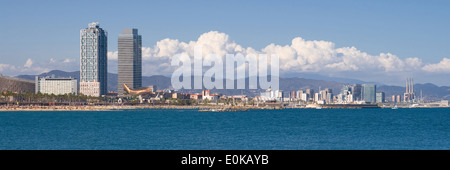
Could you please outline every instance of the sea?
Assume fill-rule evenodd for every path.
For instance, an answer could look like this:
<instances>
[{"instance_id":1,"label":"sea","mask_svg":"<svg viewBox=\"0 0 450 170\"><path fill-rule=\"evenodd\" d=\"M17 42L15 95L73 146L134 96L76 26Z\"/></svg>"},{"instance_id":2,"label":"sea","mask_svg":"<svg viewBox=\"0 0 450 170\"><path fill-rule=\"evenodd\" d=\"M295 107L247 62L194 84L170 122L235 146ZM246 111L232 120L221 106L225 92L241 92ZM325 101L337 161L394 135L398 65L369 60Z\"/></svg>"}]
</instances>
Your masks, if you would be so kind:
<instances>
[{"instance_id":1,"label":"sea","mask_svg":"<svg viewBox=\"0 0 450 170\"><path fill-rule=\"evenodd\" d=\"M16 111L12 112L4 111L0 112L0 150L450 150L450 108L413 108L383 109L293 109L271 110L253 110L233 112L201 112L197 110L165 109L156 109L104 111Z\"/></svg>"}]
</instances>

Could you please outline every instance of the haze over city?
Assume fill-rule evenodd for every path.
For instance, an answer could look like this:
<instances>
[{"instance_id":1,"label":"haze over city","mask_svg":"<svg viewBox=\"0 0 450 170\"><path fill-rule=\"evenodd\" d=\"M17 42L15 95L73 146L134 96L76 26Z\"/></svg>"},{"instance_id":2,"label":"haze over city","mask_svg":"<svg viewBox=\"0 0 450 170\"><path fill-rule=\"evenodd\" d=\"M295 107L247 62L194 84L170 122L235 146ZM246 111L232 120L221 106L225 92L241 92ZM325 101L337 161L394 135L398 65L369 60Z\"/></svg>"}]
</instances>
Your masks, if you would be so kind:
<instances>
[{"instance_id":1,"label":"haze over city","mask_svg":"<svg viewBox=\"0 0 450 170\"><path fill-rule=\"evenodd\" d=\"M374 2L358 1L273 1L262 3L258 1L229 1L225 2L213 1L164 1L160 2L132 1L110 3L110 1L67 1L63 2L57 1L1 1L0 18L3 28L0 34L0 73L7 76L14 76L26 74L38 74L53 70L76 71L80 70L80 29L85 28L87 23L98 22L108 33L108 72L117 73L117 39L123 28L137 28L142 36L142 76L161 75L170 76L175 68L170 67L170 60L173 55L184 52L191 53L195 45L203 45L203 48L217 54L236 53L277 53L280 57L280 77L302 77L302 74L314 74L333 77L349 78L394 85L404 85L406 77L414 77L415 83L433 83L439 85L450 85L448 77L450 73L450 45L449 1L378 1Z\"/></svg>"}]
</instances>

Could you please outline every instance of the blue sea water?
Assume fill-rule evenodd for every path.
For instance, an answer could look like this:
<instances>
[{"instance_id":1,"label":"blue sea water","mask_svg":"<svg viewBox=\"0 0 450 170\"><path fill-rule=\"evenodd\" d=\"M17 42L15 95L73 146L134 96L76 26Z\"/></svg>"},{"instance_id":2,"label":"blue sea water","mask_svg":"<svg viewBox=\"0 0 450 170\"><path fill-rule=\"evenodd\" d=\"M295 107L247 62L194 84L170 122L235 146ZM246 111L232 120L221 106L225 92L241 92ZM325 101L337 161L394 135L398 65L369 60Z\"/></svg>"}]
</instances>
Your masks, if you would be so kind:
<instances>
[{"instance_id":1,"label":"blue sea water","mask_svg":"<svg viewBox=\"0 0 450 170\"><path fill-rule=\"evenodd\" d=\"M4 150L15 149L29 149L33 150L48 149L76 150L80 149L145 150L199 149L228 150L298 150L359 149L367 150L401 149L412 150L431 149L446 150L450 149L450 108L416 108L412 109L294 109L274 110L251 110L243 112L198 112L198 110L159 110L155 109L141 110L99 111L63 111L49 112L45 111L21 112L0 112L0 149Z\"/></svg>"}]
</instances>

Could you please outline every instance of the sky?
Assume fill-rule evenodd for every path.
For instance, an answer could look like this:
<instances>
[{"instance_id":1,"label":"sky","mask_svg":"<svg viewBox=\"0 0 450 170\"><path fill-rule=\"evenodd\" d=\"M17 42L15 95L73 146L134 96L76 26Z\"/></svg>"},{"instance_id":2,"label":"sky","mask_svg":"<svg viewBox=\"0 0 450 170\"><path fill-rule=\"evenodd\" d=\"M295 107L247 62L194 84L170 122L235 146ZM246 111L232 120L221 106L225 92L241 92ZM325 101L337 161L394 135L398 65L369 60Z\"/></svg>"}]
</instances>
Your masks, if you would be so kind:
<instances>
[{"instance_id":1,"label":"sky","mask_svg":"<svg viewBox=\"0 0 450 170\"><path fill-rule=\"evenodd\" d=\"M101 27L108 32L108 72L117 73L117 38L123 28L137 28L142 36L143 56L143 75L171 75L174 69L170 65L171 56L181 52L191 53L194 45L204 45L204 48L217 53L277 53L280 57L280 76L301 76L303 72L335 77L350 78L393 85L403 85L407 77L413 77L416 83L429 83L450 86L450 0L424 0L379 0L375 1L341 0L259 1L255 0L239 1L220 1L212 0L177 1L173 0L155 1L102 1L40 0L36 1L10 0L0 0L0 73L7 76L14 76L24 74L37 74L57 69L65 71L79 71L79 30L86 28L90 22L99 22Z\"/></svg>"}]
</instances>

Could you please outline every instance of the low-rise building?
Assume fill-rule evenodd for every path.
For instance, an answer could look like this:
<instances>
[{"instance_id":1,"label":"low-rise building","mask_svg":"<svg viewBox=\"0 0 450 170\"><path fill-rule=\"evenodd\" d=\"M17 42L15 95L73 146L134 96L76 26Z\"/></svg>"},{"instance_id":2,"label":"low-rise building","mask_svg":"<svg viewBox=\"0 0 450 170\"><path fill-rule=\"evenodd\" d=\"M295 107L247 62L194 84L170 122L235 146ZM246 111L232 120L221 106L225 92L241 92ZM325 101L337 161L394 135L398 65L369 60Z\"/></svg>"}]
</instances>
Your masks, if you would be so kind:
<instances>
[{"instance_id":1,"label":"low-rise building","mask_svg":"<svg viewBox=\"0 0 450 170\"><path fill-rule=\"evenodd\" d=\"M444 106L445 107L449 106L449 101L447 100L441 100L440 105L440 106Z\"/></svg>"},{"instance_id":2,"label":"low-rise building","mask_svg":"<svg viewBox=\"0 0 450 170\"><path fill-rule=\"evenodd\" d=\"M202 99L202 94L197 94L199 93L195 94L190 94L190 99L196 99L194 100Z\"/></svg>"},{"instance_id":3,"label":"low-rise building","mask_svg":"<svg viewBox=\"0 0 450 170\"><path fill-rule=\"evenodd\" d=\"M190 95L186 93L172 93L172 98L177 99L189 99L190 97Z\"/></svg>"}]
</instances>

